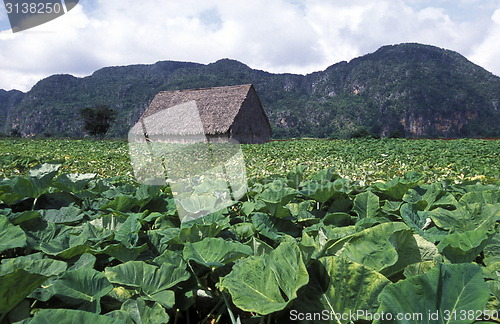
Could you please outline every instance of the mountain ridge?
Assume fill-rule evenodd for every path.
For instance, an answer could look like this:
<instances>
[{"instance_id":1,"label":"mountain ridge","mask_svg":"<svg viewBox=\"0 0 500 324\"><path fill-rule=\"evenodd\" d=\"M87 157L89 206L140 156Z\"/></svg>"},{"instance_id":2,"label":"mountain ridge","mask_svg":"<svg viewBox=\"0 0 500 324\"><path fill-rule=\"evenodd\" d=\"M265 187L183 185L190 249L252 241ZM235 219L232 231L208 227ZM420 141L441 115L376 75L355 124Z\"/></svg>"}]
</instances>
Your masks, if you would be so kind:
<instances>
[{"instance_id":1,"label":"mountain ridge","mask_svg":"<svg viewBox=\"0 0 500 324\"><path fill-rule=\"evenodd\" d=\"M78 115L79 109L106 103L117 112L117 119L108 133L108 137L124 137L130 128L139 118L158 91L220 86L252 83L260 96L272 125L275 138L308 136L338 138L367 134L380 136L431 137L499 137L500 78L469 61L458 53L432 46L413 43L384 46L374 52L346 61L336 63L323 70L304 75L288 73L277 74L254 69L241 62L226 58L207 64L170 61L103 68L86 77L79 78L66 74L53 75L38 82L27 93L0 91L0 130L7 134L14 132L26 136L66 136L79 137L84 135Z\"/></svg>"}]
</instances>

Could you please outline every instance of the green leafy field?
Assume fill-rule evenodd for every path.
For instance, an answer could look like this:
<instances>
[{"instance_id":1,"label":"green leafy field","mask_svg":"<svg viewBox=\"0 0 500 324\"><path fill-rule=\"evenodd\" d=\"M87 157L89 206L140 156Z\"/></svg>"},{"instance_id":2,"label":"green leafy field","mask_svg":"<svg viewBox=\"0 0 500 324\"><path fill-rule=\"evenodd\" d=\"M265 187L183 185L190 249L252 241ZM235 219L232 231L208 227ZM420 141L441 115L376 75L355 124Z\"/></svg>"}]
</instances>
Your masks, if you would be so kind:
<instances>
[{"instance_id":1,"label":"green leafy field","mask_svg":"<svg viewBox=\"0 0 500 324\"><path fill-rule=\"evenodd\" d=\"M283 175L300 165L309 166L305 174L309 176L323 169L332 167L343 177L355 180L364 180L370 182L378 180L389 180L408 171L417 171L425 174L430 182L445 179L462 180L469 178L476 178L482 181L494 181L500 179L500 141L471 139L449 140L421 140L383 139L381 140L314 140L278 141L260 145L242 145L249 178L264 178L275 174ZM40 163L56 160L62 163L62 171L70 173L95 173L100 176L109 177L118 175L133 178L133 173L128 154L128 144L124 141L62 140L8 140L0 141L0 176L25 175L30 168Z\"/></svg>"},{"instance_id":2,"label":"green leafy field","mask_svg":"<svg viewBox=\"0 0 500 324\"><path fill-rule=\"evenodd\" d=\"M475 140L443 141L295 141L243 147L250 176L248 193L231 207L192 221L180 223L169 187L139 185L132 181L126 142L50 141L1 141L3 179L0 183L0 323L89 323L289 323L349 323L352 319L378 323L471 323L481 319L497 324L500 304L500 190L498 184L498 142ZM59 159L56 163L35 164Z\"/></svg>"}]
</instances>

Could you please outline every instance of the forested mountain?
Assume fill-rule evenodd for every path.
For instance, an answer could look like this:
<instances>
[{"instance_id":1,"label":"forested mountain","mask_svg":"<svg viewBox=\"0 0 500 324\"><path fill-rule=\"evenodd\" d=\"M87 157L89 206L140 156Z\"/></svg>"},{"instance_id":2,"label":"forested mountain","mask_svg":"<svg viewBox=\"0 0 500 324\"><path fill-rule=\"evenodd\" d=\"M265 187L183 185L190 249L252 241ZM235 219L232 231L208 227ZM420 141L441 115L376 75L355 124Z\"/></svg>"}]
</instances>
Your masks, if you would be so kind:
<instances>
[{"instance_id":1,"label":"forested mountain","mask_svg":"<svg viewBox=\"0 0 500 324\"><path fill-rule=\"evenodd\" d=\"M24 136L83 136L82 122L79 118L79 109L105 104L117 112L117 118L106 136L113 137L124 137L158 91L253 83L269 116L275 138L305 136L343 138L355 135L373 134L379 136L430 137L499 137L500 106L500 78L472 63L458 53L431 46L411 43L385 46L373 53L345 62L335 64L323 71L306 75L274 74L253 69L237 61L225 59L207 65L192 63L164 61L155 64L104 68L84 78L77 78L70 75L54 75L38 82L30 91L24 94L18 91L0 91L0 126L5 134L18 133Z\"/></svg>"}]
</instances>

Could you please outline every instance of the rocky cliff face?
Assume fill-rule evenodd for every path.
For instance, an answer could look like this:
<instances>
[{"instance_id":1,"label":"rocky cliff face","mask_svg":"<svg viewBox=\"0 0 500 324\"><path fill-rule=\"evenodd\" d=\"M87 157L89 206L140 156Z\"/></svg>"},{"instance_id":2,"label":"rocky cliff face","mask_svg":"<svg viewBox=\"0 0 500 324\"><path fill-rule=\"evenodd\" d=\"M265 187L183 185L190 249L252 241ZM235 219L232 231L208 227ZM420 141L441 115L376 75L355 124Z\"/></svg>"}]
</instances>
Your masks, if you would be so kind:
<instances>
[{"instance_id":1,"label":"rocky cliff face","mask_svg":"<svg viewBox=\"0 0 500 324\"><path fill-rule=\"evenodd\" d=\"M335 64L323 71L306 75L274 74L252 69L237 61L225 59L207 65L167 61L154 64L104 68L85 78L77 78L67 75L55 75L39 82L26 95L17 92L7 96L0 92L0 114L5 120L4 132L17 127L24 136L47 135L82 136L81 123L78 119L80 109L105 103L118 112L117 119L108 136L124 136L136 121L158 91L167 90L253 83L269 116L276 137L304 136L327 137L347 137L359 131L381 136L434 137L499 137L500 78L473 64L458 53L420 44L403 44L383 47L376 52L345 62Z\"/></svg>"},{"instance_id":2,"label":"rocky cliff face","mask_svg":"<svg viewBox=\"0 0 500 324\"><path fill-rule=\"evenodd\" d=\"M10 127L5 127L8 125L7 121L7 117L9 114L9 112L19 104L23 98L25 94L23 92L15 90L7 91L0 89L0 133L8 135L13 131L12 127L13 126L9 124Z\"/></svg>"}]
</instances>

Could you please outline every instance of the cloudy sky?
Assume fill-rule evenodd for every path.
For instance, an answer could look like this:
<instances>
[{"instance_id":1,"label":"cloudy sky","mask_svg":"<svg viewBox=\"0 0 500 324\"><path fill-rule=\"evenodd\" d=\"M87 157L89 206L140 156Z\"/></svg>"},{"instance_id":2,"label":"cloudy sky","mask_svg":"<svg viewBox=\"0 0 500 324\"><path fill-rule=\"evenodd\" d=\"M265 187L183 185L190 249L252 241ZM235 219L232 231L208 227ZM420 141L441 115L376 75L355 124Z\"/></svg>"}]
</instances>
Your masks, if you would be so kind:
<instances>
[{"instance_id":1,"label":"cloudy sky","mask_svg":"<svg viewBox=\"0 0 500 324\"><path fill-rule=\"evenodd\" d=\"M236 59L252 67L272 72L287 72L305 74L324 69L333 64L372 52L384 45L411 42L425 43L457 51L473 62L500 76L500 0L244 0L80 0L79 5L63 16L50 22L22 32L12 33L4 6L0 6L0 89L16 89L27 91L39 80L52 74L61 73L85 76L102 67L133 64L148 64L163 60L171 60L210 63L222 58Z\"/></svg>"}]
</instances>

